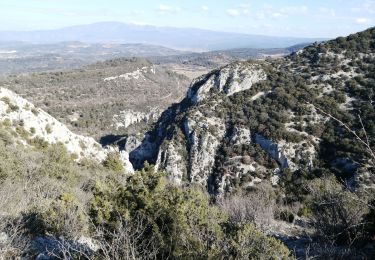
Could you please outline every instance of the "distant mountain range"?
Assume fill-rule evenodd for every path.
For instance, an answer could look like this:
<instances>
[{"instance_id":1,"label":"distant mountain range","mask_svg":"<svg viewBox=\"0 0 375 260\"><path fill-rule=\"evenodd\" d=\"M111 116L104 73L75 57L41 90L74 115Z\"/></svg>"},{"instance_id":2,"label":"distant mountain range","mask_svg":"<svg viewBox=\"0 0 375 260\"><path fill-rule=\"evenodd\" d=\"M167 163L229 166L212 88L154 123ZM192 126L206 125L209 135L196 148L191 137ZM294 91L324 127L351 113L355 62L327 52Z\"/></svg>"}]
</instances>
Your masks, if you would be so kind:
<instances>
[{"instance_id":1,"label":"distant mountain range","mask_svg":"<svg viewBox=\"0 0 375 260\"><path fill-rule=\"evenodd\" d=\"M164 46L181 50L200 51L206 51L239 48L283 48L301 43L309 43L325 39L311 38L277 37L271 36L243 34L239 33L220 32L200 29L188 28L158 27L146 25L139 25L114 22L101 22L92 24L68 27L54 30L26 31L6 31L0 32L0 42L11 41L23 41L37 43L54 43L68 41L78 41L90 43L138 43L158 45Z\"/></svg>"},{"instance_id":2,"label":"distant mountain range","mask_svg":"<svg viewBox=\"0 0 375 260\"><path fill-rule=\"evenodd\" d=\"M79 68L94 62L126 57L143 57L148 59L157 65L166 66L173 70L178 66L189 67L189 70L199 67L207 71L227 64L236 60L259 59L269 56L277 57L286 55L303 48L306 44L295 45L287 48L267 48L258 49L250 48L232 49L202 52L194 52L182 51L156 45L138 44L92 43L74 42L67 42L36 44L25 42L0 42L0 74L11 74L46 71Z\"/></svg>"}]
</instances>

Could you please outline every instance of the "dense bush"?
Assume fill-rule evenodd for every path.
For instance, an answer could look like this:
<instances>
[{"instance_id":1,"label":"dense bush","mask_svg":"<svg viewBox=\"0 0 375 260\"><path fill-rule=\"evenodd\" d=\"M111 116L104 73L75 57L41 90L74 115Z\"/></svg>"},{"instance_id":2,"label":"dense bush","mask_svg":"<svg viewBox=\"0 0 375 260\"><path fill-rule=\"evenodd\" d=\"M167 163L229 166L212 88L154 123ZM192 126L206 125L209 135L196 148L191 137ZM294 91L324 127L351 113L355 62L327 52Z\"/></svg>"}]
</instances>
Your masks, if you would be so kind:
<instances>
[{"instance_id":1,"label":"dense bush","mask_svg":"<svg viewBox=\"0 0 375 260\"><path fill-rule=\"evenodd\" d=\"M309 187L311 196L311 201L310 205L311 209L311 219L318 236L322 237L327 242L334 244L345 245L349 245L350 246L358 242L362 242L366 238L365 227L366 223L364 219L365 215L368 214L369 209L366 203L366 197L358 197L358 195L350 191L344 189L341 184L337 182L334 178L319 178L309 183Z\"/></svg>"},{"instance_id":2,"label":"dense bush","mask_svg":"<svg viewBox=\"0 0 375 260\"><path fill-rule=\"evenodd\" d=\"M106 167L106 168L116 172L122 172L124 169L123 164L117 153L116 153L113 152L108 154L106 159L103 162L104 167Z\"/></svg>"},{"instance_id":3,"label":"dense bush","mask_svg":"<svg viewBox=\"0 0 375 260\"><path fill-rule=\"evenodd\" d=\"M214 206L210 205L207 195L195 188L179 188L167 183L162 173L155 173L152 167L146 165L145 169L129 177L125 186L103 184L97 184L94 191L94 197L91 208L91 216L98 227L103 226L110 230L114 230L125 221L135 222L141 219L143 224L142 243L138 242L141 249L145 241L150 244L150 248L157 248L156 258L173 258L206 259L221 258L246 259L250 258L285 259L289 258L289 251L279 242L266 236L249 224L230 224L226 215ZM138 248L137 252L143 251ZM109 236L109 240L114 239Z\"/></svg>"}]
</instances>

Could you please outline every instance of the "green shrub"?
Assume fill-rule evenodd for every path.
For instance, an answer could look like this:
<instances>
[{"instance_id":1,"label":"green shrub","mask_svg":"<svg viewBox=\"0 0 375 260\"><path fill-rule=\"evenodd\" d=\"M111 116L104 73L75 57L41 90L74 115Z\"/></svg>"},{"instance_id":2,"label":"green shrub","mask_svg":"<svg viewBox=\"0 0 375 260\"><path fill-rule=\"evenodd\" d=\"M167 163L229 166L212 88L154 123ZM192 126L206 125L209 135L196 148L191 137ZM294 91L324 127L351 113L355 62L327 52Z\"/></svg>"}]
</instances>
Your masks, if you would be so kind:
<instances>
[{"instance_id":1,"label":"green shrub","mask_svg":"<svg viewBox=\"0 0 375 260\"><path fill-rule=\"evenodd\" d=\"M37 136L36 137L29 139L28 140L28 144L35 147L36 148L40 150L42 150L46 149L49 145L50 144L41 137Z\"/></svg>"},{"instance_id":2,"label":"green shrub","mask_svg":"<svg viewBox=\"0 0 375 260\"><path fill-rule=\"evenodd\" d=\"M369 211L369 208L362 202L365 198L360 198L354 193L346 189L332 177L333 178L324 178L316 179L309 184L310 192L312 196L310 204L311 216L312 223L315 228L317 235L329 243L343 245L352 245L357 242L362 240L365 236L364 229L365 223L364 218Z\"/></svg>"},{"instance_id":3,"label":"green shrub","mask_svg":"<svg viewBox=\"0 0 375 260\"><path fill-rule=\"evenodd\" d=\"M10 145L14 143L12 135L7 131L1 128L0 129L0 143L1 141L2 145L8 146L6 145Z\"/></svg>"},{"instance_id":4,"label":"green shrub","mask_svg":"<svg viewBox=\"0 0 375 260\"><path fill-rule=\"evenodd\" d=\"M61 144L52 144L46 148L43 152L44 156L43 160L44 159L39 171L42 176L48 176L54 178L61 179L73 184L73 182L77 179L78 175L74 166L74 162L64 146Z\"/></svg>"},{"instance_id":5,"label":"green shrub","mask_svg":"<svg viewBox=\"0 0 375 260\"><path fill-rule=\"evenodd\" d=\"M31 111L33 114L37 116L39 113L39 112L36 108L32 108Z\"/></svg>"},{"instance_id":6,"label":"green shrub","mask_svg":"<svg viewBox=\"0 0 375 260\"><path fill-rule=\"evenodd\" d=\"M288 210L283 210L277 214L276 218L290 223L294 223L293 222L295 218L294 214L292 214L294 213Z\"/></svg>"},{"instance_id":7,"label":"green shrub","mask_svg":"<svg viewBox=\"0 0 375 260\"><path fill-rule=\"evenodd\" d=\"M0 100L4 102L4 103L8 105L8 108L6 112L8 113L18 111L19 109L20 108L16 105L12 103L11 102L9 97L2 97Z\"/></svg>"},{"instance_id":8,"label":"green shrub","mask_svg":"<svg viewBox=\"0 0 375 260\"><path fill-rule=\"evenodd\" d=\"M6 104L9 105L11 102L9 97L4 96L4 97L1 98L0 101L2 101Z\"/></svg>"},{"instance_id":9,"label":"green shrub","mask_svg":"<svg viewBox=\"0 0 375 260\"><path fill-rule=\"evenodd\" d=\"M11 120L8 118L7 118L2 121L2 125L6 127L10 127L12 124Z\"/></svg>"},{"instance_id":10,"label":"green shrub","mask_svg":"<svg viewBox=\"0 0 375 260\"><path fill-rule=\"evenodd\" d=\"M287 247L277 240L278 239L268 237L261 232L257 230L250 224L245 225L236 227L232 227L231 233L229 254L227 255L228 259L293 259Z\"/></svg>"},{"instance_id":11,"label":"green shrub","mask_svg":"<svg viewBox=\"0 0 375 260\"><path fill-rule=\"evenodd\" d=\"M47 134L51 134L52 132L52 128L48 123L45 127L45 130Z\"/></svg>"},{"instance_id":12,"label":"green shrub","mask_svg":"<svg viewBox=\"0 0 375 260\"><path fill-rule=\"evenodd\" d=\"M137 222L141 218L143 225L143 232L137 243L140 248L142 243L146 243L151 248L158 248L156 258L162 259L169 257L176 259L288 259L290 254L289 250L275 239L269 238L250 225L233 226L229 224L228 217L215 206L210 205L209 197L198 188L179 188L167 183L163 173L154 172L154 168L146 164L145 169L128 177L125 186L113 181L107 181L103 183L97 183L94 188L94 197L91 202L90 215L96 225L105 227L113 233L118 226L122 226L129 222Z\"/></svg>"},{"instance_id":13,"label":"green shrub","mask_svg":"<svg viewBox=\"0 0 375 260\"><path fill-rule=\"evenodd\" d=\"M85 217L84 213L73 194L66 193L62 193L56 200L51 203L50 207L44 210L37 210L34 213L34 218L32 219L32 223L30 223L34 235L38 234L42 235L46 235L47 233L52 234L56 236L62 236L66 239L76 239L76 236L84 233L87 228L87 221Z\"/></svg>"},{"instance_id":14,"label":"green shrub","mask_svg":"<svg viewBox=\"0 0 375 260\"><path fill-rule=\"evenodd\" d=\"M116 172L120 172L124 171L123 163L119 157L120 156L116 153L111 152L113 153L108 153L107 157L103 162L103 166L106 167L106 168Z\"/></svg>"},{"instance_id":15,"label":"green shrub","mask_svg":"<svg viewBox=\"0 0 375 260\"><path fill-rule=\"evenodd\" d=\"M19 136L26 140L27 140L29 136L29 132L21 125L17 125L16 127L16 131Z\"/></svg>"}]
</instances>

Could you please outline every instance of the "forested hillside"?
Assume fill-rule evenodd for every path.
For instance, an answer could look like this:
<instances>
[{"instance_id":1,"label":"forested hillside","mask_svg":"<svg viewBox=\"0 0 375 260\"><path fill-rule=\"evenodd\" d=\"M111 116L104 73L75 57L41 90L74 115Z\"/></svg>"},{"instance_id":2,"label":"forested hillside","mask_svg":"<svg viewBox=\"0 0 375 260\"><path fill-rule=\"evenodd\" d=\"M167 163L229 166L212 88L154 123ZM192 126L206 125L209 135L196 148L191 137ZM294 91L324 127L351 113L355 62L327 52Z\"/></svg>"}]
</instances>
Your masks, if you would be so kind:
<instances>
[{"instance_id":1,"label":"forested hillside","mask_svg":"<svg viewBox=\"0 0 375 260\"><path fill-rule=\"evenodd\" d=\"M185 93L189 81L186 77L162 68L158 68L145 59L135 58L124 58L95 63L79 69L63 71L13 75L0 80L0 85L18 93L66 124L71 129L82 134L93 136L98 140L106 134L124 133L125 129L133 133L142 130L146 124L156 119L160 113L172 103L180 100ZM133 129L126 129L133 125Z\"/></svg>"},{"instance_id":2,"label":"forested hillside","mask_svg":"<svg viewBox=\"0 0 375 260\"><path fill-rule=\"evenodd\" d=\"M375 109L373 104L375 83L375 28L323 43L311 45L283 59L260 62L237 62L214 71L195 80L192 84L185 99L164 112L158 122L139 147L130 151L130 157L135 167L142 167L143 160L153 163L160 169L166 170L170 179L178 183L198 183L206 187L207 191L218 196L245 190L252 191L261 184L270 185L279 193L279 199L290 217L306 217L312 226L317 228L316 234L337 245L361 244L367 235L363 230L368 223L366 217L372 209L374 181Z\"/></svg>"}]
</instances>

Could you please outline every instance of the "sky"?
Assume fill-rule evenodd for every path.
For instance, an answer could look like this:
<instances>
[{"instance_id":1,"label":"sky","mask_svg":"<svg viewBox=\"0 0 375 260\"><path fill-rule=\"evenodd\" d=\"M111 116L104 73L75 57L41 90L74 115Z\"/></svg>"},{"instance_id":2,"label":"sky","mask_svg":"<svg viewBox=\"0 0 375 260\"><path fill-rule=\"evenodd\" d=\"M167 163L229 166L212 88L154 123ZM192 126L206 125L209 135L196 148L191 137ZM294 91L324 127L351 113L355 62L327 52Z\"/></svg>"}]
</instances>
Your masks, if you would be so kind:
<instances>
[{"instance_id":1,"label":"sky","mask_svg":"<svg viewBox=\"0 0 375 260\"><path fill-rule=\"evenodd\" d=\"M359 31L375 25L375 0L242 0L116 0L0 0L0 31L19 30L36 30L53 29L70 26L106 21L113 21L160 26L181 27L189 27L232 32L281 36L312 37L330 37L342 36Z\"/></svg>"}]
</instances>

